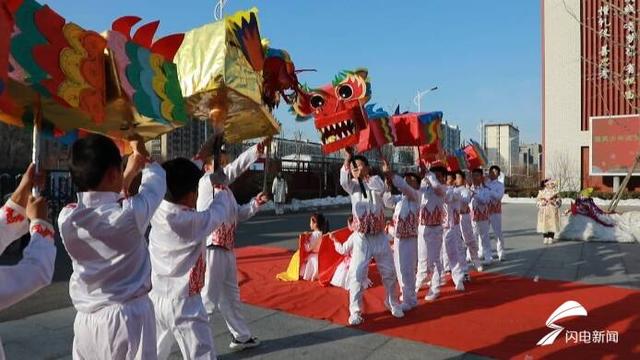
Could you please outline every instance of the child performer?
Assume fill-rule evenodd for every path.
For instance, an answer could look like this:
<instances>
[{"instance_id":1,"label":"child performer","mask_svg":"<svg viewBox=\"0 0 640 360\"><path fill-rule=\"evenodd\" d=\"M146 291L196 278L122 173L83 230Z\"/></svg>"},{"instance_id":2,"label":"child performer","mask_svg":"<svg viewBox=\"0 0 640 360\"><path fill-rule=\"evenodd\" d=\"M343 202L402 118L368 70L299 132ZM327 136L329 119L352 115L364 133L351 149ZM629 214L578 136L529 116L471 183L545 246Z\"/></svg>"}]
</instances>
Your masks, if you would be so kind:
<instances>
[{"instance_id":1,"label":"child performer","mask_svg":"<svg viewBox=\"0 0 640 360\"><path fill-rule=\"evenodd\" d=\"M471 202L472 224L474 232L474 237L479 240L479 251L478 255L484 265L488 265L492 263L491 246L489 235L489 211L488 206L490 199L490 190L484 184L483 169L474 169L472 172Z\"/></svg>"},{"instance_id":2,"label":"child performer","mask_svg":"<svg viewBox=\"0 0 640 360\"><path fill-rule=\"evenodd\" d=\"M348 272L350 265L351 257L351 253L353 246L353 239L352 241L353 234L356 230L355 222L352 215L349 215L347 221L347 227L353 232L344 243L341 243L331 235L331 239L333 240L336 252L344 256L343 261L338 265L330 283L332 285L336 287L341 287L349 291L349 285Z\"/></svg>"},{"instance_id":3,"label":"child performer","mask_svg":"<svg viewBox=\"0 0 640 360\"><path fill-rule=\"evenodd\" d=\"M489 182L486 184L490 191L489 216L489 222L496 238L496 247L499 262L505 260L504 247L504 240L502 230L502 208L501 204L505 189L503 184L499 179L501 171L499 167L495 165L490 167L489 174ZM489 248L489 253L491 253L491 248Z\"/></svg>"},{"instance_id":4,"label":"child performer","mask_svg":"<svg viewBox=\"0 0 640 360\"><path fill-rule=\"evenodd\" d=\"M148 296L151 286L151 267L145 234L153 214L159 205L166 191L165 173L161 166L151 161L140 136L135 137L129 142L134 152L128 162L124 177L121 168L122 159L115 143L105 136L93 135L75 142L71 147L70 168L72 178L79 191L77 204L70 204L61 211L58 221L63 243L72 260L73 270L69 285L71 298L77 313L74 324L73 359L130 359L134 358L153 359L157 358L155 319L153 306ZM137 195L122 200L120 191L129 187L123 179L132 179L143 166L141 184Z\"/></svg>"},{"instance_id":5,"label":"child performer","mask_svg":"<svg viewBox=\"0 0 640 360\"><path fill-rule=\"evenodd\" d=\"M362 300L368 268L371 259L374 258L383 282L386 293L385 303L394 317L403 317L404 313L397 301L397 280L391 250L384 232L384 213L382 197L385 190L385 184L379 176L370 176L368 160L362 155L353 156L353 150L349 148L346 152L344 164L340 171L340 183L343 188L351 197L353 215L358 227L353 238L352 262L349 270L350 286L350 309L349 325L357 325L363 323L362 312Z\"/></svg>"},{"instance_id":6,"label":"child performer","mask_svg":"<svg viewBox=\"0 0 640 360\"><path fill-rule=\"evenodd\" d=\"M443 254L448 263L455 289L459 291L464 291L464 273L463 268L466 258L460 250L463 241L461 235L459 222L460 218L460 208L461 198L460 194L456 189L454 185L454 177L453 173L448 173L446 177L447 190L446 190L444 206L445 212L445 217L443 225L444 230L443 239Z\"/></svg>"},{"instance_id":7,"label":"child performer","mask_svg":"<svg viewBox=\"0 0 640 360\"><path fill-rule=\"evenodd\" d=\"M48 222L48 208L46 200L42 197L34 198L30 196L34 180L34 172L35 168L32 164L24 175L18 187L4 206L0 208L0 255L10 243L28 232L32 235L29 244L25 249L22 260L14 266L0 266L0 310L8 307L31 295L40 289L50 284L53 276L56 251L53 238L54 232L53 226ZM0 342L0 359L5 359L1 341Z\"/></svg>"},{"instance_id":8,"label":"child performer","mask_svg":"<svg viewBox=\"0 0 640 360\"><path fill-rule=\"evenodd\" d=\"M455 185L457 190L460 194L461 207L460 214L460 228L466 250L463 251L463 255L468 252L469 257L475 268L479 271L484 271L478 255L478 238L474 235L471 217L470 203L473 194L467 186L466 179L466 174L462 171L455 172ZM468 273L468 266L464 266L465 276L465 280L470 280ZM464 264L467 265L465 260Z\"/></svg>"},{"instance_id":9,"label":"child performer","mask_svg":"<svg viewBox=\"0 0 640 360\"><path fill-rule=\"evenodd\" d=\"M301 266L300 275L303 280L312 281L317 280L319 275L318 266L318 254L322 240L323 234L327 233L329 229L328 222L324 216L320 213L313 213L310 219L310 228L312 232L310 236L303 246L308 253L305 263Z\"/></svg>"},{"instance_id":10,"label":"child performer","mask_svg":"<svg viewBox=\"0 0 640 360\"><path fill-rule=\"evenodd\" d=\"M241 303L237 277L237 268L234 250L237 224L252 217L268 199L265 194L260 193L247 204L240 206L228 185L260 157L263 155L265 147L270 138L250 148L242 154L233 162L223 168L224 176L221 184L212 187L209 176L212 172L207 172L199 183L197 205L197 211L203 211L209 208L214 196L222 201L226 206L221 218L221 223L206 239L206 266L205 283L202 295L205 307L208 313L212 313L216 309L220 311L233 337L229 347L235 350L241 350L258 346L260 342L257 338L252 336L241 313Z\"/></svg>"},{"instance_id":11,"label":"child performer","mask_svg":"<svg viewBox=\"0 0 640 360\"><path fill-rule=\"evenodd\" d=\"M149 295L153 303L156 317L157 347L159 360L168 358L175 338L185 359L215 359L216 355L210 326L200 293L204 284L205 268L203 239L219 226L225 205L216 198L205 211L195 212L199 180L204 173L188 159L178 158L162 164L166 173L167 191L161 204L151 220L152 227L149 236L149 250L152 268L152 289ZM212 186L216 175L211 175Z\"/></svg>"},{"instance_id":12,"label":"child performer","mask_svg":"<svg viewBox=\"0 0 640 360\"><path fill-rule=\"evenodd\" d=\"M404 178L392 173L386 160L383 160L383 171L392 181L393 185L401 191L402 195L392 195L388 188L384 195L385 206L394 209L392 220L391 234L394 239L394 259L402 296L402 311L408 311L417 306L417 298L415 289L417 265L417 235L420 194L418 190L420 186L420 176L414 173L405 173Z\"/></svg>"},{"instance_id":13,"label":"child performer","mask_svg":"<svg viewBox=\"0 0 640 360\"><path fill-rule=\"evenodd\" d=\"M543 245L549 245L553 243L555 234L559 231L559 209L562 203L558 192L554 182L549 179L546 179L541 182L541 189L537 196L538 217L537 226L537 232L543 234Z\"/></svg>"},{"instance_id":14,"label":"child performer","mask_svg":"<svg viewBox=\"0 0 640 360\"><path fill-rule=\"evenodd\" d=\"M445 219L444 200L446 192L446 186L442 184L445 180L446 169L441 166L437 166L430 169L422 180L420 188L420 205L418 235L418 266L416 282L416 292L418 292L429 275L432 273L431 286L424 300L431 301L435 300L439 296L440 276L443 272L443 268L441 260L441 253L443 241L443 224Z\"/></svg>"}]
</instances>

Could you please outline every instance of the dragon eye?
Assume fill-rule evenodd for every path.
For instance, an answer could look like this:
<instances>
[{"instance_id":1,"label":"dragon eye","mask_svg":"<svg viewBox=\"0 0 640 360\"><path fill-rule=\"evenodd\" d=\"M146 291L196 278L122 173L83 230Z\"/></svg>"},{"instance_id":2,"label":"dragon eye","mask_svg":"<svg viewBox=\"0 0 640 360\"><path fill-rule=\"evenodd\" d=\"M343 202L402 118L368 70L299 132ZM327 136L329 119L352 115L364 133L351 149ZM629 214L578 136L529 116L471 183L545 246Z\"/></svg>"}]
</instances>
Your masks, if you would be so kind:
<instances>
[{"instance_id":1,"label":"dragon eye","mask_svg":"<svg viewBox=\"0 0 640 360\"><path fill-rule=\"evenodd\" d=\"M337 89L337 93L341 99L346 100L350 98L353 94L353 90L351 86L347 84L341 84Z\"/></svg>"},{"instance_id":2,"label":"dragon eye","mask_svg":"<svg viewBox=\"0 0 640 360\"><path fill-rule=\"evenodd\" d=\"M321 107L325 104L325 102L324 98L320 95L316 95L318 94L311 96L310 100L310 105L315 109Z\"/></svg>"}]
</instances>

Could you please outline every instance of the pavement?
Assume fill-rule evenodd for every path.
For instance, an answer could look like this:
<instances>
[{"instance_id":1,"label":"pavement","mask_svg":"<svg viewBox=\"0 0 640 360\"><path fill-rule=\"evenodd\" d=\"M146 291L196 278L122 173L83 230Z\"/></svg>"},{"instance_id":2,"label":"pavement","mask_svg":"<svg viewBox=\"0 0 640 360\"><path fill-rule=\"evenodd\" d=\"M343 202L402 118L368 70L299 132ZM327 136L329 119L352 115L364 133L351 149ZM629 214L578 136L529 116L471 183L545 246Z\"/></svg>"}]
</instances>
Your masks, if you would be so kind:
<instances>
[{"instance_id":1,"label":"pavement","mask_svg":"<svg viewBox=\"0 0 640 360\"><path fill-rule=\"evenodd\" d=\"M215 314L211 322L219 359L324 359L329 358L374 359L478 359L482 357L436 346L370 333L317 320L300 317L269 309L244 305L244 313L252 330L263 342L260 347L242 352L231 352L228 347L231 338L220 316ZM504 204L503 227L506 240L506 261L492 265L487 270L518 276L611 285L640 290L640 244L569 242L561 242L548 246L543 246L541 237L535 233L536 207L528 204ZM71 306L68 294L68 279L71 269L64 250L60 247L53 284L22 302L0 312L0 337L3 341L7 359L70 359L75 311ZM238 246L261 245L293 249L297 248L297 237L300 232L307 230L310 213L296 213L278 217L270 213L260 214L238 228ZM344 226L350 208L343 207L323 211L328 217L332 229ZM170 359L180 359L181 355L176 345Z\"/></svg>"}]
</instances>

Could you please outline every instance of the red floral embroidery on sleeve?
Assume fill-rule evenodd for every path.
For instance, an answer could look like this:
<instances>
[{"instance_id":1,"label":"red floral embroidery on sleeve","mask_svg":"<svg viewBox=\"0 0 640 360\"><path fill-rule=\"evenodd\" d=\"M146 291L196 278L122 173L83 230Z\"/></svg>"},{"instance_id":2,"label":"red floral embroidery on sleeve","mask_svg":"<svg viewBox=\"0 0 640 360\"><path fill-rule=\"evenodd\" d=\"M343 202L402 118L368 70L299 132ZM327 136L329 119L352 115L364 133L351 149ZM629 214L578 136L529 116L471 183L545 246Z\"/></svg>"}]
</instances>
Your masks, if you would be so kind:
<instances>
[{"instance_id":1,"label":"red floral embroidery on sleeve","mask_svg":"<svg viewBox=\"0 0 640 360\"><path fill-rule=\"evenodd\" d=\"M25 217L21 214L17 213L13 208L6 206L4 207L5 215L7 220L7 224L19 223L25 221Z\"/></svg>"},{"instance_id":2,"label":"red floral embroidery on sleeve","mask_svg":"<svg viewBox=\"0 0 640 360\"><path fill-rule=\"evenodd\" d=\"M47 227L43 226L39 224L37 224L31 227L32 232L40 234L42 237L47 238L53 238L54 234L54 231L53 231Z\"/></svg>"}]
</instances>

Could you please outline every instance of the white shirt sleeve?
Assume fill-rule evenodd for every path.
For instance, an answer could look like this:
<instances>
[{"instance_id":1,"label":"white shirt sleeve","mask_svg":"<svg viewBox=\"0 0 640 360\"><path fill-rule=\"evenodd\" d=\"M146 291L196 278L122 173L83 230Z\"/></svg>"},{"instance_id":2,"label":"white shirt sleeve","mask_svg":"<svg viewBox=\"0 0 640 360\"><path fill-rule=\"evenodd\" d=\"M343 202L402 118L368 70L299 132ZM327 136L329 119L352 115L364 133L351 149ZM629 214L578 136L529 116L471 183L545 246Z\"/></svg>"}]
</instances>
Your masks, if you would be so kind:
<instances>
[{"instance_id":1,"label":"white shirt sleeve","mask_svg":"<svg viewBox=\"0 0 640 360\"><path fill-rule=\"evenodd\" d=\"M504 186L501 182L497 181L493 181L488 188L490 191L490 195L492 200L497 201L501 201L504 195Z\"/></svg>"},{"instance_id":2,"label":"white shirt sleeve","mask_svg":"<svg viewBox=\"0 0 640 360\"><path fill-rule=\"evenodd\" d=\"M453 187L449 187L446 191L445 196L445 201L449 203L454 202L460 201L461 199L460 193Z\"/></svg>"},{"instance_id":3,"label":"white shirt sleeve","mask_svg":"<svg viewBox=\"0 0 640 360\"><path fill-rule=\"evenodd\" d=\"M351 253L353 246L353 242L352 238L352 234L344 243L334 242L334 246L336 251L337 252L341 255L348 255Z\"/></svg>"},{"instance_id":4,"label":"white shirt sleeve","mask_svg":"<svg viewBox=\"0 0 640 360\"><path fill-rule=\"evenodd\" d=\"M242 205L243 206L238 205L238 222L246 221L252 217L258 212L261 205L258 202L256 198L253 198L248 204Z\"/></svg>"},{"instance_id":5,"label":"white shirt sleeve","mask_svg":"<svg viewBox=\"0 0 640 360\"><path fill-rule=\"evenodd\" d=\"M385 191L386 187L385 183L380 176L375 175L370 177L368 182L367 185L373 193L374 192L379 193L381 197Z\"/></svg>"},{"instance_id":6,"label":"white shirt sleeve","mask_svg":"<svg viewBox=\"0 0 640 360\"><path fill-rule=\"evenodd\" d=\"M446 186L439 182L439 181L433 172L428 172L425 178L426 178L433 188L438 196L444 196L446 192Z\"/></svg>"},{"instance_id":7,"label":"white shirt sleeve","mask_svg":"<svg viewBox=\"0 0 640 360\"><path fill-rule=\"evenodd\" d=\"M476 190L474 197L475 199L480 205L486 204L490 201L490 197L488 192L488 188L482 187Z\"/></svg>"},{"instance_id":8,"label":"white shirt sleeve","mask_svg":"<svg viewBox=\"0 0 640 360\"><path fill-rule=\"evenodd\" d=\"M225 166L223 170L227 177L230 184L234 182L240 175L250 168L250 166L258 160L262 156L258 152L258 145L254 145L241 154L238 158L226 166Z\"/></svg>"},{"instance_id":9,"label":"white shirt sleeve","mask_svg":"<svg viewBox=\"0 0 640 360\"><path fill-rule=\"evenodd\" d=\"M401 177L396 174L393 177L392 181L395 187L399 190L412 201L417 202L420 200L420 191L413 188Z\"/></svg>"},{"instance_id":10,"label":"white shirt sleeve","mask_svg":"<svg viewBox=\"0 0 640 360\"><path fill-rule=\"evenodd\" d=\"M400 201L400 197L397 195L393 195L390 191L386 191L383 195L383 202L386 208L393 209L395 208L396 204Z\"/></svg>"},{"instance_id":11,"label":"white shirt sleeve","mask_svg":"<svg viewBox=\"0 0 640 360\"><path fill-rule=\"evenodd\" d=\"M28 223L25 209L11 200L9 199L5 205L0 210L0 255L7 246L28 232Z\"/></svg>"},{"instance_id":12,"label":"white shirt sleeve","mask_svg":"<svg viewBox=\"0 0 640 360\"><path fill-rule=\"evenodd\" d=\"M460 194L460 199L464 205L468 205L470 203L471 199L471 193L468 189L464 188L460 188L459 192Z\"/></svg>"},{"instance_id":13,"label":"white shirt sleeve","mask_svg":"<svg viewBox=\"0 0 640 360\"><path fill-rule=\"evenodd\" d=\"M142 172L142 178L138 194L130 198L126 199L123 203L123 210L130 206L133 210L140 233L144 235L152 217L164 197L166 190L166 185L165 170L156 162L146 165Z\"/></svg>"},{"instance_id":14,"label":"white shirt sleeve","mask_svg":"<svg viewBox=\"0 0 640 360\"><path fill-rule=\"evenodd\" d=\"M216 229L221 226L224 221L225 217L226 204L221 197L214 197L214 199L206 210L196 212L193 221L194 239L204 239L212 233Z\"/></svg>"},{"instance_id":15,"label":"white shirt sleeve","mask_svg":"<svg viewBox=\"0 0 640 360\"><path fill-rule=\"evenodd\" d=\"M34 293L38 290L50 284L53 276L56 253L56 249L53 238L53 226L41 220L37 220L31 223L31 240L24 252L23 258L18 264L11 266L0 266L0 306L0 310L16 303Z\"/></svg>"},{"instance_id":16,"label":"white shirt sleeve","mask_svg":"<svg viewBox=\"0 0 640 360\"><path fill-rule=\"evenodd\" d=\"M346 192L351 195L355 190L356 185L355 181L352 180L350 176L350 167L348 166L342 166L340 169L340 184L345 191Z\"/></svg>"}]
</instances>

